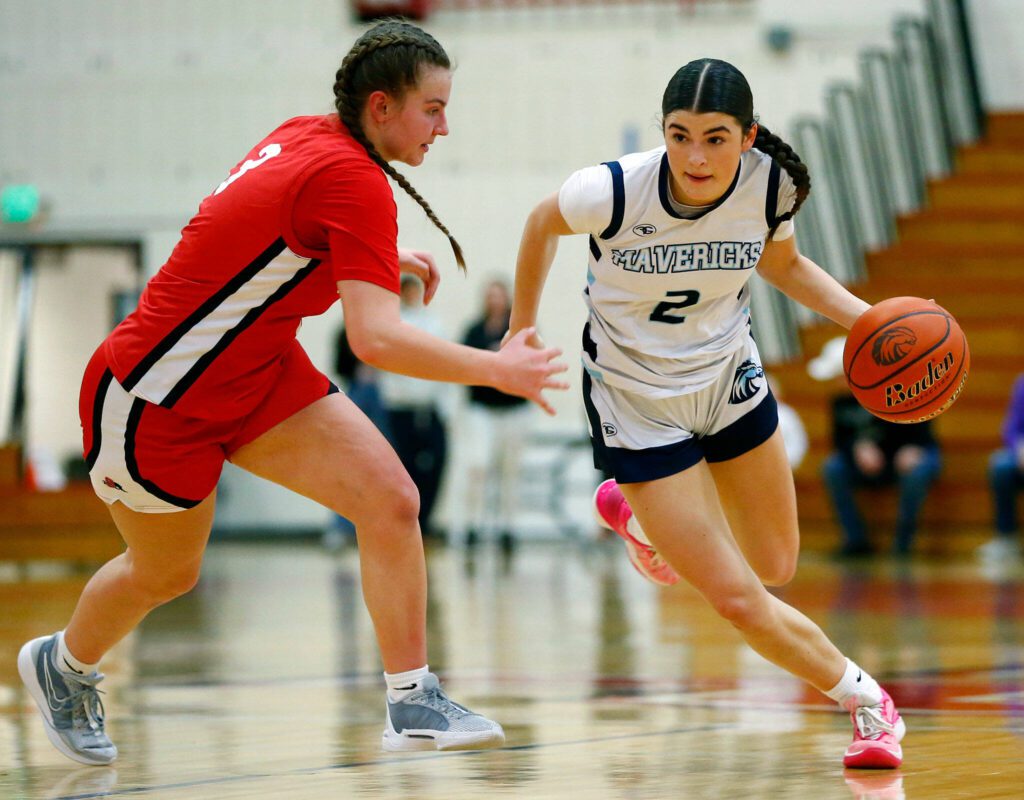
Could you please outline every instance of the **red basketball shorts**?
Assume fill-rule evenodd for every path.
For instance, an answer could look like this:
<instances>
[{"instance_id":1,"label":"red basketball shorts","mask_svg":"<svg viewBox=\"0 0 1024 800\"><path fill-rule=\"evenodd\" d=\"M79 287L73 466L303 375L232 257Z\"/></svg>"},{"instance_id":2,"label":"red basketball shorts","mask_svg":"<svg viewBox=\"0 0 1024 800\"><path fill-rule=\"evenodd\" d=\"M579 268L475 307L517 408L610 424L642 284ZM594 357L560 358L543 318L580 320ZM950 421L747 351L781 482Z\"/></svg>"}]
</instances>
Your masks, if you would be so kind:
<instances>
[{"instance_id":1,"label":"red basketball shorts","mask_svg":"<svg viewBox=\"0 0 1024 800\"><path fill-rule=\"evenodd\" d=\"M85 458L94 490L105 503L112 504L119 501L132 510L151 513L175 512L195 507L215 489L224 463L232 453L315 401L338 390L311 362L297 341L283 357L280 374L264 398L247 417L225 420L210 420L188 417L128 394L114 378L99 348L88 364L83 381L79 406Z\"/></svg>"}]
</instances>

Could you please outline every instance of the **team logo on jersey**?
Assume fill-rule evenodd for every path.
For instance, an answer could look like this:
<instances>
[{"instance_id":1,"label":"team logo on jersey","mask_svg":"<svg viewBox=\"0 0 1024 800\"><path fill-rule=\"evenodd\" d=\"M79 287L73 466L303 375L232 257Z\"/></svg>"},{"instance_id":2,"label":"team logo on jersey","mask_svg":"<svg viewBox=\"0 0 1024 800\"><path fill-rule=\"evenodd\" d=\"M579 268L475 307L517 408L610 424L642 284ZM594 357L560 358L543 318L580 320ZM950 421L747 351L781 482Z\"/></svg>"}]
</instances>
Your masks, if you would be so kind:
<instances>
[{"instance_id":1,"label":"team logo on jersey","mask_svg":"<svg viewBox=\"0 0 1024 800\"><path fill-rule=\"evenodd\" d=\"M886 366L896 363L906 356L916 343L917 339L912 329L904 326L896 326L886 330L875 339L872 348L872 358L877 365Z\"/></svg>"},{"instance_id":2,"label":"team logo on jersey","mask_svg":"<svg viewBox=\"0 0 1024 800\"><path fill-rule=\"evenodd\" d=\"M121 485L108 476L103 478L103 484L108 487L116 489L122 492L126 491Z\"/></svg>"},{"instance_id":3,"label":"team logo on jersey","mask_svg":"<svg viewBox=\"0 0 1024 800\"><path fill-rule=\"evenodd\" d=\"M750 359L746 359L736 370L729 402L731 404L740 404L750 399L756 395L761 387L759 381L764 375L763 368Z\"/></svg>"},{"instance_id":4,"label":"team logo on jersey","mask_svg":"<svg viewBox=\"0 0 1024 800\"><path fill-rule=\"evenodd\" d=\"M633 233L639 236L646 236L651 235L657 232L656 226L649 224L643 223L637 225L632 228Z\"/></svg>"},{"instance_id":5,"label":"team logo on jersey","mask_svg":"<svg viewBox=\"0 0 1024 800\"><path fill-rule=\"evenodd\" d=\"M606 437L609 437L617 435L617 428L612 424L605 421L602 425L603 432Z\"/></svg>"}]
</instances>

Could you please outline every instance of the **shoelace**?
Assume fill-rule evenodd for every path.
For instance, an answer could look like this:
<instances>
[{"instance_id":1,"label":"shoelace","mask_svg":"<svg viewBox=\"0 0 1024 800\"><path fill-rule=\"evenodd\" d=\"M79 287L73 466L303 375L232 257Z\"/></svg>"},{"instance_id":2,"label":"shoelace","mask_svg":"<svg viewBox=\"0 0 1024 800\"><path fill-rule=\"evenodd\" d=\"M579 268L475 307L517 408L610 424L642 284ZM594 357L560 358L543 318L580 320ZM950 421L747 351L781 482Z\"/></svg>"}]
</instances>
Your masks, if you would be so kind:
<instances>
[{"instance_id":1,"label":"shoelace","mask_svg":"<svg viewBox=\"0 0 1024 800\"><path fill-rule=\"evenodd\" d=\"M81 688L75 691L71 691L63 703L72 713L72 719L78 721L84 716L86 726L95 732L101 732L105 718L105 710L99 694L105 693L90 684L69 680L65 682L70 688L71 684L78 684Z\"/></svg>"},{"instance_id":2,"label":"shoelace","mask_svg":"<svg viewBox=\"0 0 1024 800\"><path fill-rule=\"evenodd\" d=\"M430 689L422 692L419 697L414 700L448 717L459 718L473 714L471 712L448 699L440 689Z\"/></svg>"},{"instance_id":3,"label":"shoelace","mask_svg":"<svg viewBox=\"0 0 1024 800\"><path fill-rule=\"evenodd\" d=\"M883 717L883 706L878 706L862 706L856 709L854 716L856 724L862 738L869 739L875 739L884 734L894 734L895 726Z\"/></svg>"}]
</instances>

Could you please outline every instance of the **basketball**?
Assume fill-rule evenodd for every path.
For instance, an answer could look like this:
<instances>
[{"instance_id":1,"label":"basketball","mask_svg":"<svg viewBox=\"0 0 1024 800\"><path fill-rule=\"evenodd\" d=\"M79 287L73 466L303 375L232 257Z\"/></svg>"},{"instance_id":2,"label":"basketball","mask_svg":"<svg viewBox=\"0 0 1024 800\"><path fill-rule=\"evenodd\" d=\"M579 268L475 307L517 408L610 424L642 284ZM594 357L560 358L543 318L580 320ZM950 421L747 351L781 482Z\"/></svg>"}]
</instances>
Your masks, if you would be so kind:
<instances>
[{"instance_id":1,"label":"basketball","mask_svg":"<svg viewBox=\"0 0 1024 800\"><path fill-rule=\"evenodd\" d=\"M843 358L844 372L852 393L863 407L880 418L897 423L915 423L936 417L950 407L960 394L968 377L970 358L966 337L955 319L944 309L931 301L914 297L895 297L877 303L856 320L846 341Z\"/></svg>"}]
</instances>

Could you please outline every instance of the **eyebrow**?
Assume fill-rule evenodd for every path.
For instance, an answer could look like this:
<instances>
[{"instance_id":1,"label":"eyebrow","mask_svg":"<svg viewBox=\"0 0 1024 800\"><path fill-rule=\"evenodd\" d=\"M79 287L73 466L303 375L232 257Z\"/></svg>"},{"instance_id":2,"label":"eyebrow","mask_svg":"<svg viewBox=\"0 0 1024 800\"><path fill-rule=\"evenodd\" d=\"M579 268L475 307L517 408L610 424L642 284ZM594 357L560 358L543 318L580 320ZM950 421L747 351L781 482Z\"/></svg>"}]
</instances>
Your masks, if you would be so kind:
<instances>
[{"instance_id":1,"label":"eyebrow","mask_svg":"<svg viewBox=\"0 0 1024 800\"><path fill-rule=\"evenodd\" d=\"M705 130L703 135L708 135L712 133L721 132L729 133L729 129L726 125L721 125ZM684 126L677 123L670 123L669 128L675 128L685 133L690 133L690 131Z\"/></svg>"},{"instance_id":2,"label":"eyebrow","mask_svg":"<svg viewBox=\"0 0 1024 800\"><path fill-rule=\"evenodd\" d=\"M432 98L434 99L424 100L425 104L437 103L441 105L442 107L446 107L446 103L443 99L437 98Z\"/></svg>"}]
</instances>

